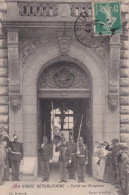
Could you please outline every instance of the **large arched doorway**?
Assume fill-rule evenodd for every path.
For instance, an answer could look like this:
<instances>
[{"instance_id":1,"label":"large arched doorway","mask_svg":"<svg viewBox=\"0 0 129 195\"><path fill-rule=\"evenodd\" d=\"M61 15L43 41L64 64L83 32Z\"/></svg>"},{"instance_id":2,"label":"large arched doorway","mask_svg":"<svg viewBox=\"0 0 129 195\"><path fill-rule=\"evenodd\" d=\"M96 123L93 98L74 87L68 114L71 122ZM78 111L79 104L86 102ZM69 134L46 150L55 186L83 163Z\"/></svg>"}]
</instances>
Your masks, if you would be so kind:
<instances>
[{"instance_id":1,"label":"large arched doorway","mask_svg":"<svg viewBox=\"0 0 129 195\"><path fill-rule=\"evenodd\" d=\"M92 89L90 76L85 70L74 63L66 61L60 61L50 65L43 70L39 76L37 89L38 97L38 146L42 143L43 136L47 136L49 140L49 143L52 143L53 149L53 157L54 161L58 162L58 153L55 152L55 146L53 143L53 125L58 127L61 131L66 140L69 141L70 137L73 136L76 143L78 138L80 128L80 136L84 138L84 143L88 145L89 153L89 158L87 168L89 174L93 173L92 172L92 159L93 141L93 137L91 125L91 119L92 115L91 106L91 93ZM40 174L40 163L38 163L38 171Z\"/></svg>"}]
</instances>

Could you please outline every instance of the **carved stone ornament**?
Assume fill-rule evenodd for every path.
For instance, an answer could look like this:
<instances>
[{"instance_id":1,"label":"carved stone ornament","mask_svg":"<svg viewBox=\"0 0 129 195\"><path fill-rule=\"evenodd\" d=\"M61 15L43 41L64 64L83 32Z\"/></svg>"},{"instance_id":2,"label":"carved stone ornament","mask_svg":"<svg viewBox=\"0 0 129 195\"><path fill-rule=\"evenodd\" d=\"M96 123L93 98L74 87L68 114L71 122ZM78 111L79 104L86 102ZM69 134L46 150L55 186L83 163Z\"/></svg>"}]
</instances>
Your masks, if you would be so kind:
<instances>
[{"instance_id":1,"label":"carved stone ornament","mask_svg":"<svg viewBox=\"0 0 129 195\"><path fill-rule=\"evenodd\" d=\"M108 106L111 112L114 112L118 107L119 99L119 95L108 95Z\"/></svg>"},{"instance_id":2,"label":"carved stone ornament","mask_svg":"<svg viewBox=\"0 0 129 195\"><path fill-rule=\"evenodd\" d=\"M10 95L10 106L13 112L18 112L20 110L21 106L21 95Z\"/></svg>"},{"instance_id":3,"label":"carved stone ornament","mask_svg":"<svg viewBox=\"0 0 129 195\"><path fill-rule=\"evenodd\" d=\"M61 55L65 56L69 54L70 48L70 37L62 37L58 38L58 43L59 51L60 55Z\"/></svg>"},{"instance_id":4,"label":"carved stone ornament","mask_svg":"<svg viewBox=\"0 0 129 195\"><path fill-rule=\"evenodd\" d=\"M43 45L45 45L45 44L49 42L47 41L42 39L38 39L36 40L22 40L20 43L20 47L22 50L23 59L23 63L24 65L27 59L35 50Z\"/></svg>"},{"instance_id":5,"label":"carved stone ornament","mask_svg":"<svg viewBox=\"0 0 129 195\"><path fill-rule=\"evenodd\" d=\"M91 4L90 3L86 3L82 4L83 3L78 4L74 3L75 4L71 4L70 7L71 11L71 15L72 17L76 17L81 13L86 12L88 16L91 16L92 14Z\"/></svg>"},{"instance_id":6,"label":"carved stone ornament","mask_svg":"<svg viewBox=\"0 0 129 195\"><path fill-rule=\"evenodd\" d=\"M22 16L39 16L46 17L50 16L48 17L53 17L58 16L58 8L57 4L48 3L36 2L32 3L34 2L22 2L24 3L19 3L18 6L19 15Z\"/></svg>"},{"instance_id":7,"label":"carved stone ornament","mask_svg":"<svg viewBox=\"0 0 129 195\"><path fill-rule=\"evenodd\" d=\"M39 90L42 90L44 88L80 88L85 88L90 89L90 82L87 74L82 69L78 68L78 66L72 63L69 64L68 62L62 62L58 63L45 69L43 73L41 75L39 79L39 85L38 83Z\"/></svg>"}]
</instances>

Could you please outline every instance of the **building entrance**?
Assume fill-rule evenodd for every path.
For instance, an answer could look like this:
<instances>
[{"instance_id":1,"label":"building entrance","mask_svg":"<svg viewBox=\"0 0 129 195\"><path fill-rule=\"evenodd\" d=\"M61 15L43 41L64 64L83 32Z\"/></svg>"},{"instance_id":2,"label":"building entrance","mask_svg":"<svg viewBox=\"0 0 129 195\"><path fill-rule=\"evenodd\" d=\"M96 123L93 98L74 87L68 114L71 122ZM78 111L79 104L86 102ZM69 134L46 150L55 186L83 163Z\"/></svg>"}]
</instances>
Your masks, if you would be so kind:
<instances>
[{"instance_id":1,"label":"building entrance","mask_svg":"<svg viewBox=\"0 0 129 195\"><path fill-rule=\"evenodd\" d=\"M65 137L66 141L70 141L68 140L73 136L75 142L76 144L79 134L79 128L80 130L80 136L84 138L84 143L88 145L89 153L88 170L90 174L92 165L91 166L92 159L91 161L92 153L92 134L90 126L90 99L88 98L51 98L53 99L47 98L39 98L38 107L38 144L40 148L40 146L42 142L43 136L47 136L50 144L52 144L53 152L53 163L58 162L58 152L55 152L55 144L53 141L54 135L53 131L53 127L58 127L62 133L62 136ZM39 165L38 171L40 172L40 163L38 163Z\"/></svg>"}]
</instances>

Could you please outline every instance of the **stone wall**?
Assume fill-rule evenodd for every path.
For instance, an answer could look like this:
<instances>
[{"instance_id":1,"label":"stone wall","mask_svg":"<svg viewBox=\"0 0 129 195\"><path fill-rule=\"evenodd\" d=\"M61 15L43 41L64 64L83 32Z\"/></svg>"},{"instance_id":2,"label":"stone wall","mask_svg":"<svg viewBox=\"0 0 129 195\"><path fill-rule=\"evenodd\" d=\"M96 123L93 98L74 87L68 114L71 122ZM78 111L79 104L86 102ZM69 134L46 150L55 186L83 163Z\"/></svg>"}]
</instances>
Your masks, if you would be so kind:
<instances>
[{"instance_id":1,"label":"stone wall","mask_svg":"<svg viewBox=\"0 0 129 195\"><path fill-rule=\"evenodd\" d=\"M1 1L0 6L0 126L4 126L7 130L8 131L9 116L8 105L8 67L7 52L6 37L6 33L3 31L1 21L6 13L7 7L5 2L3 1Z\"/></svg>"},{"instance_id":2,"label":"stone wall","mask_svg":"<svg viewBox=\"0 0 129 195\"><path fill-rule=\"evenodd\" d=\"M121 142L125 142L129 140L129 1L125 0L126 1L122 1L121 9L123 21L123 33L121 36L121 51L120 68L120 140Z\"/></svg>"}]
</instances>

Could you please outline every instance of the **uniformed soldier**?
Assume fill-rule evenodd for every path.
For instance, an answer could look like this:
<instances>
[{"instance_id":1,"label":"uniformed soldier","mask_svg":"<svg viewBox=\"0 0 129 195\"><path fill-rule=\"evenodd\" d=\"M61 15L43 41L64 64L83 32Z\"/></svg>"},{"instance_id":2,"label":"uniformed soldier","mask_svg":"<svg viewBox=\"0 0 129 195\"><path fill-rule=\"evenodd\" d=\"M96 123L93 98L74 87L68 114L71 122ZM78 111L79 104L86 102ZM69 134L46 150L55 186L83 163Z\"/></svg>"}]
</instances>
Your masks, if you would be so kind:
<instances>
[{"instance_id":1,"label":"uniformed soldier","mask_svg":"<svg viewBox=\"0 0 129 195\"><path fill-rule=\"evenodd\" d=\"M74 141L73 137L71 137L69 141L68 147L69 147L71 158L71 162L68 167L69 179L77 179L75 178L76 166L76 159L77 151L77 147Z\"/></svg>"},{"instance_id":2,"label":"uniformed soldier","mask_svg":"<svg viewBox=\"0 0 129 195\"><path fill-rule=\"evenodd\" d=\"M48 145L48 138L44 136L43 138L43 142L40 147L39 152L40 150L40 160L41 170L43 181L42 179L43 183L45 181L49 181L49 162L51 158L52 160L52 147L49 143Z\"/></svg>"},{"instance_id":3,"label":"uniformed soldier","mask_svg":"<svg viewBox=\"0 0 129 195\"><path fill-rule=\"evenodd\" d=\"M63 136L60 142L56 147L55 151L58 152L59 150L59 161L60 177L60 182L67 182L67 178L68 180L67 175L68 177L67 169L68 163L71 163L71 160L70 151L68 147L68 143L66 141L64 137Z\"/></svg>"},{"instance_id":4,"label":"uniformed soldier","mask_svg":"<svg viewBox=\"0 0 129 195\"><path fill-rule=\"evenodd\" d=\"M120 153L121 150L124 150L128 148L125 146L120 145L119 140L120 139L115 138L111 141L113 143L110 145L108 145L104 148L107 149L105 150L112 151L112 163L114 170L114 177L113 184L116 184L116 187L119 187L119 183L120 177L119 178L120 172L119 174L120 169L119 171L118 161L118 157Z\"/></svg>"},{"instance_id":5,"label":"uniformed soldier","mask_svg":"<svg viewBox=\"0 0 129 195\"><path fill-rule=\"evenodd\" d=\"M20 163L23 158L23 148L22 143L18 142L18 138L15 133L13 137L11 140L8 145L9 149L10 147L10 151L9 155L12 171L12 181L20 181L19 176L20 167Z\"/></svg>"},{"instance_id":6,"label":"uniformed soldier","mask_svg":"<svg viewBox=\"0 0 129 195\"><path fill-rule=\"evenodd\" d=\"M121 195L128 195L129 191L128 193L129 179L128 181L129 177L128 179L129 175L129 162L128 151L123 151L121 154L121 158L120 173L120 188L119 190L121 191L119 191Z\"/></svg>"},{"instance_id":7,"label":"uniformed soldier","mask_svg":"<svg viewBox=\"0 0 129 195\"><path fill-rule=\"evenodd\" d=\"M5 161L5 154L4 149L4 145L1 141L0 146L0 185L4 184L3 183L3 180L2 182L4 175Z\"/></svg>"},{"instance_id":8,"label":"uniformed soldier","mask_svg":"<svg viewBox=\"0 0 129 195\"><path fill-rule=\"evenodd\" d=\"M87 144L86 146L83 142L83 137L80 137L79 142L77 146L77 168L78 178L78 182L85 182L84 178L85 174L85 166L87 165L88 161L88 151Z\"/></svg>"}]
</instances>

